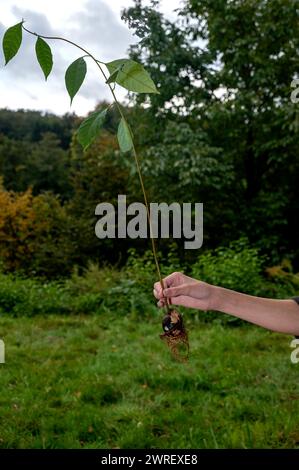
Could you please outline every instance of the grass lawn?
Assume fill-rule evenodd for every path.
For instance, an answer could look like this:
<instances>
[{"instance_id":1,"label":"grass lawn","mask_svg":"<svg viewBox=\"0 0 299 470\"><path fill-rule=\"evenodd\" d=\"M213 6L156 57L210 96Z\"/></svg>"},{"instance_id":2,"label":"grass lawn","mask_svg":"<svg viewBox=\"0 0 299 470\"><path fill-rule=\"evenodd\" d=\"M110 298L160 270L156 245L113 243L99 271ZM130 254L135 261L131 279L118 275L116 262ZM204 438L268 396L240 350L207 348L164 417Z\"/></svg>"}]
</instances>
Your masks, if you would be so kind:
<instances>
[{"instance_id":1,"label":"grass lawn","mask_svg":"<svg viewBox=\"0 0 299 470\"><path fill-rule=\"evenodd\" d=\"M299 366L290 362L290 337L272 333L251 326L235 327L202 324L189 319L191 355L188 365L174 363L160 338L160 316L149 322L139 317L138 321L128 317L104 316L51 316L46 317L22 318L0 317L0 331L6 347L6 364L0 364L1 395L0 400L0 447L7 448L299 448L299 396L298 392Z\"/></svg>"}]
</instances>

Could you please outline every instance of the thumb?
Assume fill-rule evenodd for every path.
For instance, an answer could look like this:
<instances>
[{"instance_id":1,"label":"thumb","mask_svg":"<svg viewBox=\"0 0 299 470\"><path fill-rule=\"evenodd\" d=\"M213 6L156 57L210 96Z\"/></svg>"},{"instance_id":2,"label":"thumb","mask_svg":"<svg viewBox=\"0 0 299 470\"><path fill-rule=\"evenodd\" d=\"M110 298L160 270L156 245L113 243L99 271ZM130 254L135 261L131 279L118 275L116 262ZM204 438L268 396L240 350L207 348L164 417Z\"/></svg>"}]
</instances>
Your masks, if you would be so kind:
<instances>
[{"instance_id":1,"label":"thumb","mask_svg":"<svg viewBox=\"0 0 299 470\"><path fill-rule=\"evenodd\" d=\"M188 295L189 293L189 286L186 284L182 284L182 285L174 287L167 288L163 290L163 293L165 297L175 297L181 295Z\"/></svg>"}]
</instances>

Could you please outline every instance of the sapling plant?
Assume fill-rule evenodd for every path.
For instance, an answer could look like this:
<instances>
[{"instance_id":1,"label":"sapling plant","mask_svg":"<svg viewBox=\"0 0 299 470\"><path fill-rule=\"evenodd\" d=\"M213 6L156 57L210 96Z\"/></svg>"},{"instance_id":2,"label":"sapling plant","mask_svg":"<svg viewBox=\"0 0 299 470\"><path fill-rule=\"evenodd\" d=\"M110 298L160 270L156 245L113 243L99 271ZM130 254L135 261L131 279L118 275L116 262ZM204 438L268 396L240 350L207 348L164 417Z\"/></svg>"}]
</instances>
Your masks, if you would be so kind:
<instances>
[{"instance_id":1,"label":"sapling plant","mask_svg":"<svg viewBox=\"0 0 299 470\"><path fill-rule=\"evenodd\" d=\"M83 54L69 65L65 73L65 85L70 98L71 104L83 83L87 72L87 61L91 60L95 63L106 84L109 88L113 99L113 103L103 110L91 113L81 124L76 132L78 140L85 152L99 134L104 124L107 112L112 105L116 106L120 119L117 132L117 138L121 152L133 155L143 195L148 221L152 252L160 284L163 290L164 285L154 237L148 200L143 180L139 159L134 142L133 132L126 118L125 113L115 94L115 85L117 84L129 91L137 93L159 93L154 82L142 64L127 58L118 59L110 62L103 62L77 43L62 37L41 35L26 28L24 20L7 29L3 37L3 49L6 66L20 49L24 32L36 37L35 50L36 57L46 81L52 70L53 66L53 56L51 48L47 41L63 41L80 50ZM173 355L179 360L183 361L188 358L189 350L188 336L184 325L182 316L178 311L173 309L165 298L165 315L162 322L162 326L164 333L160 335L169 347Z\"/></svg>"}]
</instances>

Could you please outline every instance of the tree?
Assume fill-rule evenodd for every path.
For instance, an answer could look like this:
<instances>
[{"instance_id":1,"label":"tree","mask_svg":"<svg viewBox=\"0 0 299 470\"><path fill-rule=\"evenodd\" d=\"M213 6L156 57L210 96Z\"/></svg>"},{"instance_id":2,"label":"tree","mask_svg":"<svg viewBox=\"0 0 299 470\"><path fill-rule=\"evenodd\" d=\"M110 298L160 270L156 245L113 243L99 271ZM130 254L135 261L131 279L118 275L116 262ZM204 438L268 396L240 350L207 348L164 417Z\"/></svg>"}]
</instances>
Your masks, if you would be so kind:
<instances>
[{"instance_id":1,"label":"tree","mask_svg":"<svg viewBox=\"0 0 299 470\"><path fill-rule=\"evenodd\" d=\"M70 180L69 176L70 170L70 164L69 151L61 149L61 144L54 133L47 132L41 135L41 140L32 146L31 152L27 158L26 171L23 175L23 183L24 187L32 187L34 195L42 192L51 191L56 194L63 196L64 199L68 199L71 193Z\"/></svg>"},{"instance_id":2,"label":"tree","mask_svg":"<svg viewBox=\"0 0 299 470\"><path fill-rule=\"evenodd\" d=\"M260 245L275 260L287 253L294 255L299 263L299 250L292 237L287 240L286 226L290 221L298 239L299 225L290 214L298 213L299 203L297 186L294 182L294 173L298 176L297 144L298 140L298 112L294 104L290 101L291 81L297 74L297 58L299 42L296 2L292 0L265 1L255 0L232 1L214 0L188 0L178 13L179 21L173 23L165 19L158 9L159 2L153 1L146 7L138 0L134 6L123 12L123 17L142 40L131 48L131 56L143 61L156 82L162 84L166 94L151 96L152 119L172 120L189 123L194 133L205 133L207 146L220 149L216 168L226 164L233 168L234 178L223 212L223 217L218 222L218 229L227 241L243 234L248 235L251 241ZM209 217L216 219L218 213L216 205ZM139 96L137 103L141 105L146 102ZM223 187L223 193L227 195L227 188ZM224 202L219 198L219 207ZM198 172L202 163L198 161ZM214 236L208 233L208 240Z\"/></svg>"},{"instance_id":3,"label":"tree","mask_svg":"<svg viewBox=\"0 0 299 470\"><path fill-rule=\"evenodd\" d=\"M73 228L78 246L78 250L76 262L80 265L85 265L89 259L105 262L116 263L122 258L126 260L129 244L127 240L106 239L100 241L95 235L95 226L97 219L95 215L95 208L101 202L109 202L116 205L118 194L128 194L128 170L124 163L125 159L121 158L115 136L105 129L84 154L77 140L78 135L74 134L71 148L71 179L73 195L66 208L73 221ZM107 120L110 128L113 117Z\"/></svg>"},{"instance_id":4,"label":"tree","mask_svg":"<svg viewBox=\"0 0 299 470\"><path fill-rule=\"evenodd\" d=\"M10 190L24 192L30 185L35 195L48 190L60 195L64 199L68 199L70 195L69 166L69 154L68 150L70 143L72 129L76 120L74 115L66 115L62 117L47 114L43 116L40 112L28 111L18 111L0 110L0 172L3 177L4 186Z\"/></svg>"},{"instance_id":5,"label":"tree","mask_svg":"<svg viewBox=\"0 0 299 470\"><path fill-rule=\"evenodd\" d=\"M56 196L46 193L35 197L30 189L22 193L7 192L2 186L0 190L0 258L6 271L22 271L28 275L34 275L52 277L62 276L71 272L77 250L76 240L73 236L72 229L72 222Z\"/></svg>"},{"instance_id":6,"label":"tree","mask_svg":"<svg viewBox=\"0 0 299 470\"><path fill-rule=\"evenodd\" d=\"M65 150L69 147L73 130L77 122L77 118L75 114L66 114L62 117L49 113L43 113L39 111L27 110L20 109L16 111L5 109L0 109L0 133L11 139L18 141L37 142L41 140L43 134L47 132L51 132L57 136L61 143L62 148Z\"/></svg>"}]
</instances>

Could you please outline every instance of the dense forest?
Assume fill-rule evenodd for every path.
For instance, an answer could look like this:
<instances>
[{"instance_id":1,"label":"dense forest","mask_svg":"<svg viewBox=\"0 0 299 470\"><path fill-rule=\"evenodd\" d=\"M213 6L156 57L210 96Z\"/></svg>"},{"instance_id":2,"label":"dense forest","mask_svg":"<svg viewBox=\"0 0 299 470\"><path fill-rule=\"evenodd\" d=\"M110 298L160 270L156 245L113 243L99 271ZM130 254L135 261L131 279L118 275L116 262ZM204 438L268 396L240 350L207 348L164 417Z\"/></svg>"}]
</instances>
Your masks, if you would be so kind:
<instances>
[{"instance_id":1,"label":"dense forest","mask_svg":"<svg viewBox=\"0 0 299 470\"><path fill-rule=\"evenodd\" d=\"M189 0L179 12L177 22L170 22L157 10L155 0L147 8L138 0L134 6L123 11L122 17L141 39L129 50L131 58L143 62L161 92L156 95L128 95L129 103L124 108L134 131L150 201L161 202L202 202L204 206L204 243L199 253L245 238L265 257L267 266L278 264L287 258L295 271L299 269L299 211L298 104L291 102L291 81L298 76L298 28L295 2L291 0L271 2L218 2L207 0L200 2ZM116 202L118 194L126 194L129 202L143 200L131 156L120 154L115 137L117 114L112 106L102 133L85 154L76 140L76 130L82 119L73 114L60 116L28 110L0 110L0 171L1 175L0 208L0 255L4 271L25 271L31 275L57 277L69 274L75 266L84 267L91 260L102 264L125 265L130 246L142 253L149 247L148 240L98 240L95 235L95 207L100 201ZM184 263L193 262L199 255L192 250L184 250L182 240L160 240L159 247L163 257L171 250ZM99 100L98 109L106 104Z\"/></svg>"}]
</instances>

